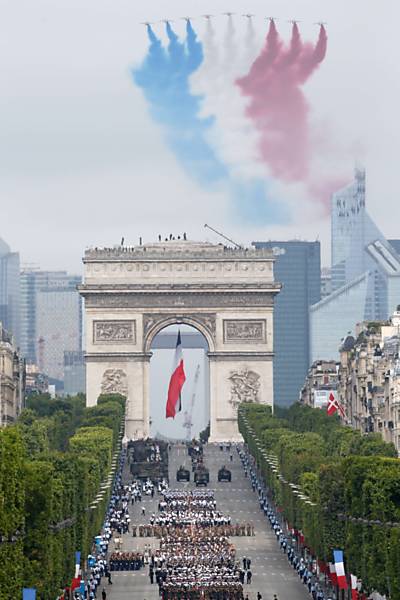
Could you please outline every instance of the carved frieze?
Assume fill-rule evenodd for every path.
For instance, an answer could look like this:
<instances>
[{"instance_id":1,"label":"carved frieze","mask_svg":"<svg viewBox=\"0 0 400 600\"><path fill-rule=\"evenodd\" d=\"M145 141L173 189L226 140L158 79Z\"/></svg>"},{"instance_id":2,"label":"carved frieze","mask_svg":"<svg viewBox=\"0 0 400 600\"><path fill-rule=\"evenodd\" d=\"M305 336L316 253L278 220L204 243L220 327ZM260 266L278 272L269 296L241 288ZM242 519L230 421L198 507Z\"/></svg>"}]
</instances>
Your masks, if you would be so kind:
<instances>
[{"instance_id":1,"label":"carved frieze","mask_svg":"<svg viewBox=\"0 0 400 600\"><path fill-rule=\"evenodd\" d=\"M244 308L272 306L275 290L266 290L262 292L231 292L215 293L199 292L191 294L189 293L144 293L121 294L115 293L87 294L85 298L85 307L90 308L135 308L139 309L148 308L183 308L181 309L205 308L244 307Z\"/></svg>"},{"instance_id":2,"label":"carved frieze","mask_svg":"<svg viewBox=\"0 0 400 600\"><path fill-rule=\"evenodd\" d=\"M120 369L107 369L104 373L102 378L101 387L101 394L111 394L115 393L127 396L128 392L127 376L124 370Z\"/></svg>"},{"instance_id":3,"label":"carved frieze","mask_svg":"<svg viewBox=\"0 0 400 600\"><path fill-rule=\"evenodd\" d=\"M266 343L266 320L262 319L256 320L243 319L239 320L223 320L223 327L224 343L236 342L255 343Z\"/></svg>"},{"instance_id":4,"label":"carved frieze","mask_svg":"<svg viewBox=\"0 0 400 600\"><path fill-rule=\"evenodd\" d=\"M269 279L272 268L271 258L264 260L227 260L202 260L199 256L199 260L166 260L157 256L154 260L146 261L143 256L142 260L124 261L114 260L94 263L86 262L85 270L88 275L97 274L106 274L112 277L121 277L124 273L136 278L145 278L147 274L155 275L160 278L171 277L185 278L189 273L192 278L202 278L206 273L208 278L219 278L222 273L231 273L233 277L238 274L242 277L254 277L254 273L263 273L263 276ZM150 257L146 252L146 258Z\"/></svg>"},{"instance_id":5,"label":"carved frieze","mask_svg":"<svg viewBox=\"0 0 400 600\"><path fill-rule=\"evenodd\" d=\"M136 322L133 320L102 320L93 322L93 342L99 344L136 344Z\"/></svg>"},{"instance_id":6,"label":"carved frieze","mask_svg":"<svg viewBox=\"0 0 400 600\"><path fill-rule=\"evenodd\" d=\"M260 375L254 371L246 369L231 371L229 379L231 383L231 393L230 402L236 412L240 403L245 402L259 402L260 379Z\"/></svg>"}]
</instances>

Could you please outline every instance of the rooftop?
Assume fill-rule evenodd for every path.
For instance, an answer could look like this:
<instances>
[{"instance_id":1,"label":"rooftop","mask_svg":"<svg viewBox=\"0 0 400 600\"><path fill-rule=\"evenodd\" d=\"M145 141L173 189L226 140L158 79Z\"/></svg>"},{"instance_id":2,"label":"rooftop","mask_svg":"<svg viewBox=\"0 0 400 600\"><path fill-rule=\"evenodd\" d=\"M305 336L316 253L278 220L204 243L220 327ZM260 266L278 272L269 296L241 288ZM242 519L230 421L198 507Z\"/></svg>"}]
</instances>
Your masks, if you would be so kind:
<instances>
[{"instance_id":1,"label":"rooftop","mask_svg":"<svg viewBox=\"0 0 400 600\"><path fill-rule=\"evenodd\" d=\"M158 259L199 259L255 259L260 258L273 260L273 255L272 251L268 249L242 248L234 248L226 246L222 244L214 244L207 242L184 240L170 240L131 246L117 245L111 247L92 247L85 249L84 262L112 260L124 261Z\"/></svg>"}]
</instances>

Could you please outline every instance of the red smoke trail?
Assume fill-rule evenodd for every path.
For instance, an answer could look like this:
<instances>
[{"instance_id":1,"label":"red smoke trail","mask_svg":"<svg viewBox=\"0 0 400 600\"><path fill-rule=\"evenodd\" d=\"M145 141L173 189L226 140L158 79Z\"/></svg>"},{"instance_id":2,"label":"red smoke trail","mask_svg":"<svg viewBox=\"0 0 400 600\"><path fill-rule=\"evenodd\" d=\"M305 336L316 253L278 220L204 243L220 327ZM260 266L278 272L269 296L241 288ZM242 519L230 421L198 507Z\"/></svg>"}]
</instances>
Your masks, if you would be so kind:
<instances>
[{"instance_id":1,"label":"red smoke trail","mask_svg":"<svg viewBox=\"0 0 400 600\"><path fill-rule=\"evenodd\" d=\"M318 42L315 46L302 42L297 24L293 25L290 44L286 49L276 29L275 23L271 21L265 45L260 55L253 64L248 75L236 81L242 92L251 99L246 111L260 134L260 151L263 161L267 164L272 175L277 178L286 182L307 181L312 150L310 140L308 118L309 106L303 92L302 87L323 60L326 54L327 38L325 28L321 26Z\"/></svg>"}]
</instances>

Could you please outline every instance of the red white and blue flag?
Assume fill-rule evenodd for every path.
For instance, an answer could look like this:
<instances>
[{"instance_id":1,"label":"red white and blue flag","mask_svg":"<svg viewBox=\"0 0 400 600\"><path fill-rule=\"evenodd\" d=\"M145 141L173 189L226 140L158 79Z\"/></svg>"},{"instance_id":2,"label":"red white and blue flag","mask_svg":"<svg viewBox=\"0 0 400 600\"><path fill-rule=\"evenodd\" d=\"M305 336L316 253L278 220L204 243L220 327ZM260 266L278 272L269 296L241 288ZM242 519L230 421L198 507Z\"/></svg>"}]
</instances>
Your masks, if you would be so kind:
<instances>
[{"instance_id":1,"label":"red white and blue flag","mask_svg":"<svg viewBox=\"0 0 400 600\"><path fill-rule=\"evenodd\" d=\"M175 417L176 413L181 411L181 391L186 378L184 370L184 365L180 330L178 334L172 371L171 378L169 383L168 394L166 409L166 418Z\"/></svg>"},{"instance_id":2,"label":"red white and blue flag","mask_svg":"<svg viewBox=\"0 0 400 600\"><path fill-rule=\"evenodd\" d=\"M335 412L339 412L340 415L343 419L345 416L345 412L343 406L342 406L332 391L329 396L329 398L327 408L327 414L330 415L334 414Z\"/></svg>"},{"instance_id":3,"label":"red white and blue flag","mask_svg":"<svg viewBox=\"0 0 400 600\"><path fill-rule=\"evenodd\" d=\"M358 577L352 574L350 575L351 581L351 591L352 597L351 595L352 600L357 600L359 599L358 588Z\"/></svg>"},{"instance_id":4,"label":"red white and blue flag","mask_svg":"<svg viewBox=\"0 0 400 600\"><path fill-rule=\"evenodd\" d=\"M337 584L337 578L336 573L335 566L333 563L329 562L328 564L329 568L329 577L333 585L336 586Z\"/></svg>"},{"instance_id":5,"label":"red white and blue flag","mask_svg":"<svg viewBox=\"0 0 400 600\"><path fill-rule=\"evenodd\" d=\"M347 590L348 588L344 565L343 551L339 550L334 550L333 555L334 553L335 571L336 571L337 583L339 589Z\"/></svg>"}]
</instances>

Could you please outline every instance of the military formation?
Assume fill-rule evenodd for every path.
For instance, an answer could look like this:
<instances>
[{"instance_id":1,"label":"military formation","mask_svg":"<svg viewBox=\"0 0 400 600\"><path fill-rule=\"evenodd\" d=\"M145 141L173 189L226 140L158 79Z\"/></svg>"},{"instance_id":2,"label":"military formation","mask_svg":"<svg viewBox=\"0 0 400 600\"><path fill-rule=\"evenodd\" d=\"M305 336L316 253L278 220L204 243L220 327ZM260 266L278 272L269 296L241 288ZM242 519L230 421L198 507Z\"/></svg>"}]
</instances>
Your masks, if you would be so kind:
<instances>
[{"instance_id":1,"label":"military formation","mask_svg":"<svg viewBox=\"0 0 400 600\"><path fill-rule=\"evenodd\" d=\"M114 552L110 555L109 562L109 571L133 571L140 570L144 565L144 554L137 552Z\"/></svg>"},{"instance_id":2,"label":"military formation","mask_svg":"<svg viewBox=\"0 0 400 600\"><path fill-rule=\"evenodd\" d=\"M163 498L159 503L159 514L155 519L162 519L169 524L160 526L160 547L152 553L149 569L150 582L158 584L160 596L165 600L241 600L243 596L243 587L241 581L241 568L233 545L228 537L235 534L237 526L230 524L230 518L218 511L213 491L207 490L184 491L180 490L170 490L165 492ZM248 528L244 524L242 532L245 536ZM249 525L249 535L254 534L254 529Z\"/></svg>"}]
</instances>

